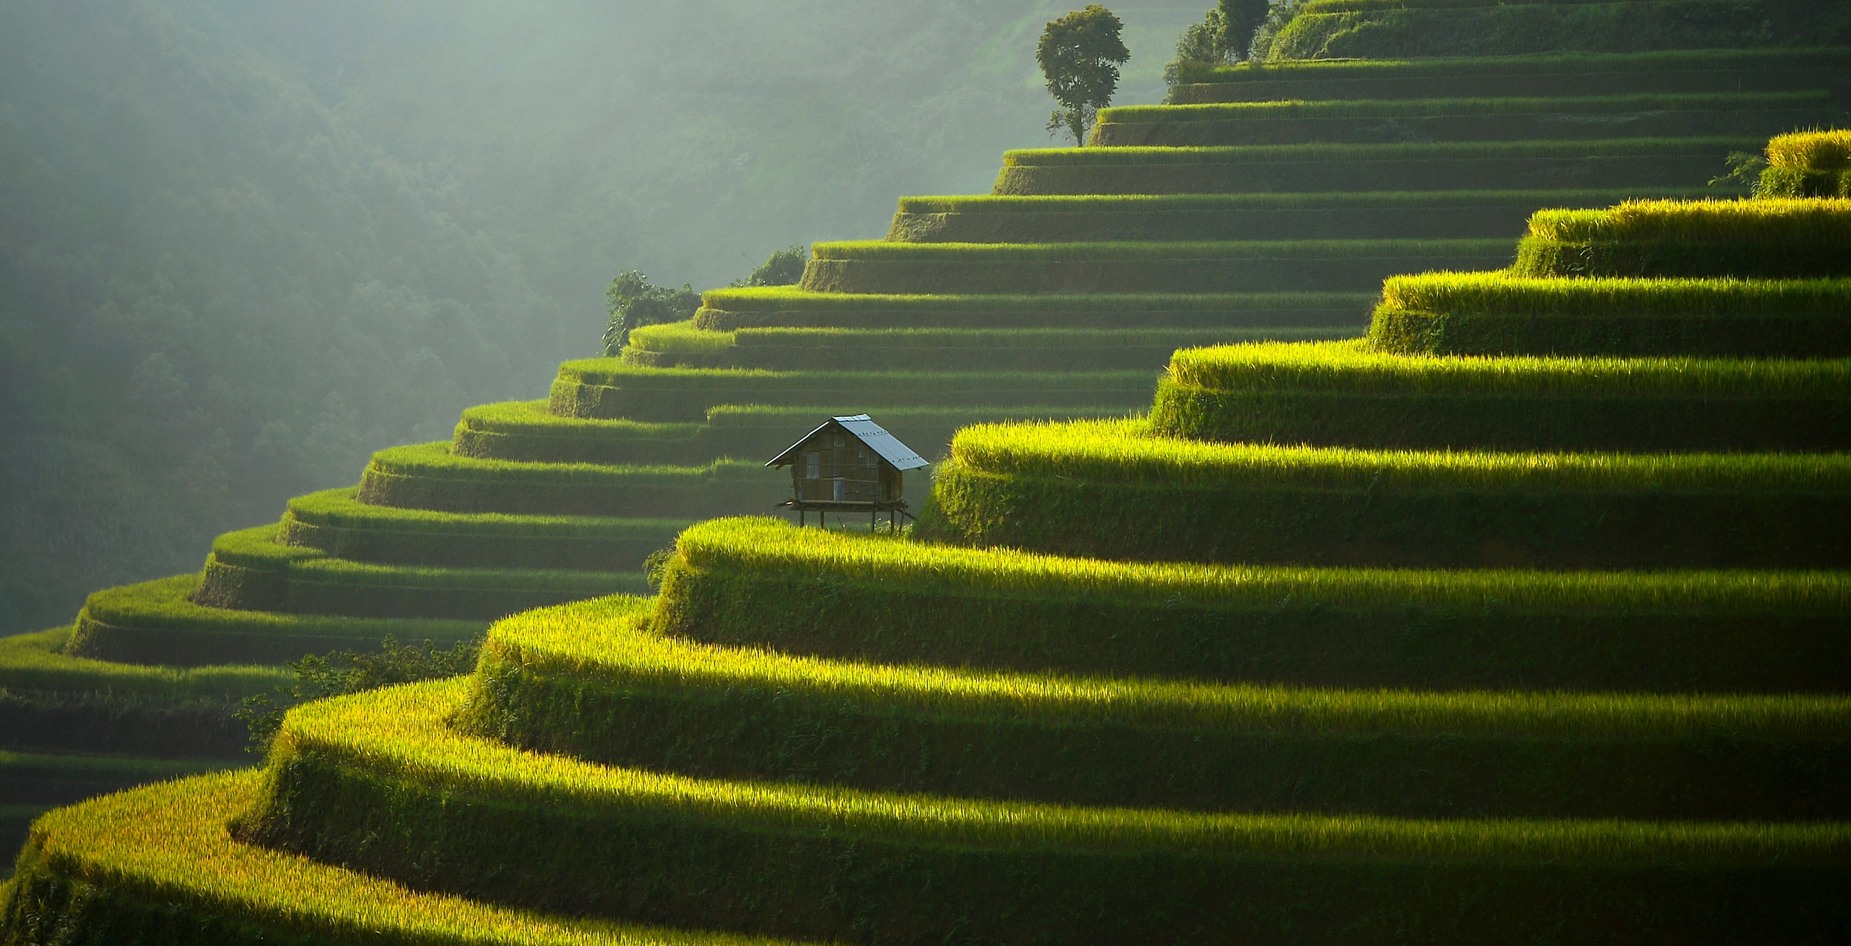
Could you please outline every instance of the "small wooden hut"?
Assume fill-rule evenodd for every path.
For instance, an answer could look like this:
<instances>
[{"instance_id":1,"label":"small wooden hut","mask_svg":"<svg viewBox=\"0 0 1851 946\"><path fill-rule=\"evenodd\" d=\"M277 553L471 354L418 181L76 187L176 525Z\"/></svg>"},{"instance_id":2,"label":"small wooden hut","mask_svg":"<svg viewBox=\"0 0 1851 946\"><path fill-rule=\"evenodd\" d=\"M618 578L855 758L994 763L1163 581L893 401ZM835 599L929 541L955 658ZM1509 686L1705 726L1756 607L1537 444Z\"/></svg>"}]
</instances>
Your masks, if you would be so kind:
<instances>
[{"instance_id":1,"label":"small wooden hut","mask_svg":"<svg viewBox=\"0 0 1851 946\"><path fill-rule=\"evenodd\" d=\"M896 527L901 516L912 518L903 497L903 472L926 467L929 463L873 421L868 414L833 417L768 462L766 466L792 468L793 498L780 506L798 510L801 525L806 525L808 511L818 511L820 524L827 512L869 513L871 529L884 511Z\"/></svg>"}]
</instances>

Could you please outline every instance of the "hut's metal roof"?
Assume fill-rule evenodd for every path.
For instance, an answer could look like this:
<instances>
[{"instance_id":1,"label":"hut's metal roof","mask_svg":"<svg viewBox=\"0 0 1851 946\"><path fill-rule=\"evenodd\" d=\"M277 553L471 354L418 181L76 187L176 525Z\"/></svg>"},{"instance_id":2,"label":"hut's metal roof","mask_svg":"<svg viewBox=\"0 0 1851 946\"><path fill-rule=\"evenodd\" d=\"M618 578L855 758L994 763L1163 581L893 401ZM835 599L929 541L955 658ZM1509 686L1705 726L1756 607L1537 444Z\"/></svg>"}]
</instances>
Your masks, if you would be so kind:
<instances>
[{"instance_id":1,"label":"hut's metal roof","mask_svg":"<svg viewBox=\"0 0 1851 946\"><path fill-rule=\"evenodd\" d=\"M929 463L883 428L873 422L868 414L833 417L807 434L764 465L771 467L780 467L795 461L799 449L815 435L833 426L842 428L899 470L907 471L926 467Z\"/></svg>"}]
</instances>

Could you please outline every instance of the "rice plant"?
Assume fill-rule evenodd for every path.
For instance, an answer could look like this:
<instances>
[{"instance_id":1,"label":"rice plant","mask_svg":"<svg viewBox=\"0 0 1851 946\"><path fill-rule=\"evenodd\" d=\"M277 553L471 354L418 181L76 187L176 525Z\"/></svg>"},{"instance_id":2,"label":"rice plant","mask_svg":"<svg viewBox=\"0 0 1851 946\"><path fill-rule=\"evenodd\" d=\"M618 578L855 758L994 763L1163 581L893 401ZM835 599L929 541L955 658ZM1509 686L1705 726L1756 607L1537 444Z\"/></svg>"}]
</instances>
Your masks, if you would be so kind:
<instances>
[{"instance_id":1,"label":"rice plant","mask_svg":"<svg viewBox=\"0 0 1851 946\"><path fill-rule=\"evenodd\" d=\"M1851 239L1851 199L1818 200L1764 199L1758 200L1653 201L1631 200L1606 210L1542 210L1532 216L1529 226L1530 237L1574 243L1645 241L1670 243L1735 242L1747 244L1784 243L1788 244L1841 243Z\"/></svg>"}]
</instances>

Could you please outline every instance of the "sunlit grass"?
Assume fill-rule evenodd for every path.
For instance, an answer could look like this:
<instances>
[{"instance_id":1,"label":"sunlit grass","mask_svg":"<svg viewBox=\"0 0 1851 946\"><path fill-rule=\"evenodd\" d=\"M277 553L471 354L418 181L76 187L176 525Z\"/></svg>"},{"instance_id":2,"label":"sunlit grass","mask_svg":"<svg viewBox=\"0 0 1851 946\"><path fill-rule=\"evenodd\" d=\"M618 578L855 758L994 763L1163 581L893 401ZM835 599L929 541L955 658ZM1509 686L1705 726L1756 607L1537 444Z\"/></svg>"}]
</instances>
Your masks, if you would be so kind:
<instances>
[{"instance_id":1,"label":"sunlit grass","mask_svg":"<svg viewBox=\"0 0 1851 946\"><path fill-rule=\"evenodd\" d=\"M1488 607L1593 612L1748 613L1831 614L1851 609L1851 577L1841 572L1761 571L1575 572L1491 569L1471 570L1318 568L1125 562L1038 554L1008 549L979 549L797 528L777 519L733 518L697 523L676 540L677 553L693 567L760 573L812 574L893 587L923 586L958 595L1188 603L1195 606L1276 607L1288 602L1343 608L1421 604L1475 610Z\"/></svg>"},{"instance_id":2,"label":"sunlit grass","mask_svg":"<svg viewBox=\"0 0 1851 946\"><path fill-rule=\"evenodd\" d=\"M29 634L0 638L0 688L17 692L46 692L148 697L166 699L227 698L267 692L294 679L286 668L249 665L218 665L186 668L129 664L70 656L61 652L72 631L67 627Z\"/></svg>"},{"instance_id":3,"label":"sunlit grass","mask_svg":"<svg viewBox=\"0 0 1851 946\"><path fill-rule=\"evenodd\" d=\"M594 537L615 539L652 538L678 531L688 523L684 520L545 515L515 515L495 513L455 513L372 505L355 500L353 487L295 496L288 504L289 514L304 523L332 528L404 532L408 533L503 534L514 536Z\"/></svg>"},{"instance_id":4,"label":"sunlit grass","mask_svg":"<svg viewBox=\"0 0 1851 946\"><path fill-rule=\"evenodd\" d=\"M938 718L1020 723L1181 728L1215 732L1457 734L1588 739L1669 739L1722 733L1745 739L1840 740L1851 738L1851 698L1828 696L1692 696L1484 691L1439 693L1398 690L1341 690L1004 673L916 666L891 666L790 656L761 650L711 646L659 636L650 629L652 608L642 599L613 598L529 612L496 624L485 647L484 666L502 662L553 679L645 692L664 687L721 694L756 687L824 705L852 705L871 713L905 712ZM722 520L706 533L733 546L731 560L709 566L810 572L888 584L959 583L945 574L988 556L1013 564L1077 565L1104 572L1110 565L1011 553L934 554L913 544L821 533L815 540L764 520ZM1070 593L1085 575L1058 575L1065 582L1035 582L1019 569L977 569L972 587L994 594ZM1133 587L1140 596L1212 592L1204 583L1173 580L1182 568L1159 566L1118 566L1120 587L1133 584L1140 573L1171 572L1172 581ZM1259 576L1273 594L1317 593L1316 576ZM1573 584L1477 574L1481 594L1502 579L1516 591L1558 590ZM1685 590L1717 592L1725 582L1705 575L1685 582ZM1639 599L1675 583L1645 579L1630 589ZM1384 585L1411 573L1357 574ZM693 538L696 561L708 561L699 536ZM1335 591L1349 575L1328 576ZM1578 576L1584 584L1599 587L1597 576Z\"/></svg>"},{"instance_id":5,"label":"sunlit grass","mask_svg":"<svg viewBox=\"0 0 1851 946\"><path fill-rule=\"evenodd\" d=\"M1621 53L1570 52L1500 56L1416 59L1350 59L1259 61L1228 65L1185 62L1181 79L1186 83L1204 83L1285 80L1289 81L1419 77L1465 77L1481 75L1547 75L1601 73L1622 77L1627 73L1641 73L1654 80L1664 71L1775 68L1804 68L1851 63L1843 49L1776 49L1749 49L1668 50ZM1360 0L1360 2L1404 4L1404 0ZM1337 3L1359 0L1328 0Z\"/></svg>"},{"instance_id":6,"label":"sunlit grass","mask_svg":"<svg viewBox=\"0 0 1851 946\"><path fill-rule=\"evenodd\" d=\"M898 211L903 214L969 213L1135 213L1341 209L1470 208L1480 206L1609 206L1629 198L1703 196L1704 188L1645 188L1641 189L1358 192L1131 195L1053 195L1031 196L997 195L915 196L899 198ZM709 290L724 293L736 290Z\"/></svg>"},{"instance_id":7,"label":"sunlit grass","mask_svg":"<svg viewBox=\"0 0 1851 946\"><path fill-rule=\"evenodd\" d=\"M1803 132L1777 136L1771 139L1765 149L1769 164L1773 168L1822 171L1843 169L1851 165L1851 129Z\"/></svg>"},{"instance_id":8,"label":"sunlit grass","mask_svg":"<svg viewBox=\"0 0 1851 946\"><path fill-rule=\"evenodd\" d=\"M961 430L952 443L953 461L972 471L1009 476L1066 477L1118 483L1150 483L1173 487L1278 485L1299 488L1405 488L1601 490L1609 489L1786 491L1851 490L1851 455L1540 453L1497 453L1365 450L1287 446L1213 444L1150 436L1144 420L1002 425L978 425Z\"/></svg>"},{"instance_id":9,"label":"sunlit grass","mask_svg":"<svg viewBox=\"0 0 1851 946\"><path fill-rule=\"evenodd\" d=\"M1347 305L1367 294L1294 292L1130 294L864 294L809 291L792 286L784 287L713 289L703 294L704 306L728 310L829 309L883 309L927 314L944 310L992 311L1170 309L1189 310L1235 308L1324 308ZM995 198L999 200L1021 200L1025 198Z\"/></svg>"},{"instance_id":10,"label":"sunlit grass","mask_svg":"<svg viewBox=\"0 0 1851 946\"><path fill-rule=\"evenodd\" d=\"M561 416L549 413L546 400L503 402L471 406L463 411L456 429L565 437L594 437L613 440L669 440L691 438L704 426L697 423L655 423L622 418L581 418ZM632 331L632 343L640 336L651 337L648 333L665 326L647 326Z\"/></svg>"},{"instance_id":11,"label":"sunlit grass","mask_svg":"<svg viewBox=\"0 0 1851 946\"><path fill-rule=\"evenodd\" d=\"M1590 114L1645 111L1773 109L1831 105L1831 95L1823 90L1765 93L1628 94L1599 96L1525 98L1439 98L1320 101L1288 100L1180 105L1145 105L1102 108L1097 119L1102 123L1186 122L1201 121L1289 121L1306 119L1450 116L1492 116L1563 112Z\"/></svg>"},{"instance_id":12,"label":"sunlit grass","mask_svg":"<svg viewBox=\"0 0 1851 946\"><path fill-rule=\"evenodd\" d=\"M277 527L273 525L223 534L213 541L212 557L215 562L245 568L281 573L290 580L339 585L431 589L559 590L581 592L588 596L633 589L632 576L616 576L608 572L517 568L447 568L362 562L333 557L320 550L283 544L277 541Z\"/></svg>"},{"instance_id":13,"label":"sunlit grass","mask_svg":"<svg viewBox=\"0 0 1851 946\"><path fill-rule=\"evenodd\" d=\"M521 752L490 741L456 734L445 723L465 699L467 680L397 687L292 709L272 751L273 768L302 756L364 773L371 779L394 779L499 805L574 809L595 817L667 819L745 830L815 833L882 840L884 844L953 845L1009 850L1060 848L1106 852L1157 848L1217 857L1327 856L1549 860L1561 862L1803 865L1840 863L1851 850L1851 827L1835 824L1746 824L1456 819L1441 821L1295 815L1211 815L1149 810L1102 809L882 794L840 789L690 779Z\"/></svg>"},{"instance_id":14,"label":"sunlit grass","mask_svg":"<svg viewBox=\"0 0 1851 946\"><path fill-rule=\"evenodd\" d=\"M1434 273L1392 276L1383 283L1382 307L1436 313L1481 313L1546 316L1591 315L1634 318L1715 315L1845 314L1851 325L1851 279L1768 280L1723 278L1673 278L1661 279L1594 277L1570 279L1513 276L1500 272Z\"/></svg>"},{"instance_id":15,"label":"sunlit grass","mask_svg":"<svg viewBox=\"0 0 1851 946\"><path fill-rule=\"evenodd\" d=\"M726 392L749 389L752 397L767 399L799 393L810 398L845 397L861 389L891 392L962 392L974 389L993 390L1028 389L1036 391L1149 388L1152 372L1137 371L1023 373L1019 372L818 371L778 371L736 368L654 368L630 366L617 359L592 359L562 363L558 382L594 386L608 386L637 392Z\"/></svg>"},{"instance_id":16,"label":"sunlit grass","mask_svg":"<svg viewBox=\"0 0 1851 946\"><path fill-rule=\"evenodd\" d=\"M87 621L103 625L112 633L123 631L138 633L170 631L227 636L306 636L376 642L390 635L402 640L463 639L482 632L487 622L431 619L391 618L357 618L223 609L198 605L189 600L200 579L199 575L186 575L106 589L90 594L80 617L80 635L93 632L82 624Z\"/></svg>"},{"instance_id":17,"label":"sunlit grass","mask_svg":"<svg viewBox=\"0 0 1851 946\"><path fill-rule=\"evenodd\" d=\"M1211 164L1471 159L1493 161L1532 158L1584 158L1593 156L1722 154L1734 150L1756 150L1763 146L1761 138L1733 137L1611 139L1580 141L1458 142L1391 144L1334 144L1162 147L1109 147L1019 149L1005 152L1004 167Z\"/></svg>"},{"instance_id":18,"label":"sunlit grass","mask_svg":"<svg viewBox=\"0 0 1851 946\"><path fill-rule=\"evenodd\" d=\"M1739 242L1843 243L1851 240L1851 199L1761 199L1684 201L1634 200L1603 210L1541 210L1530 217L1529 233L1533 238L1574 243L1637 241L1697 243L1722 241Z\"/></svg>"},{"instance_id":19,"label":"sunlit grass","mask_svg":"<svg viewBox=\"0 0 1851 946\"><path fill-rule=\"evenodd\" d=\"M834 348L866 349L870 351L933 349L1037 349L1139 347L1165 346L1173 348L1254 339L1285 338L1321 339L1352 336L1358 331L1355 327L1328 328L1266 327L1262 328L1074 329L1043 328L1003 329L896 328L888 329L817 328L744 328L731 331L705 331L685 322L637 329L630 336L631 346L640 350L694 355L772 347L829 349Z\"/></svg>"},{"instance_id":20,"label":"sunlit grass","mask_svg":"<svg viewBox=\"0 0 1851 946\"><path fill-rule=\"evenodd\" d=\"M388 448L373 454L368 470L398 476L494 483L518 482L580 485L698 487L714 479L756 474L760 464L720 459L704 466L635 465L621 466L584 463L547 463L454 456L446 440L432 443Z\"/></svg>"},{"instance_id":21,"label":"sunlit grass","mask_svg":"<svg viewBox=\"0 0 1851 946\"><path fill-rule=\"evenodd\" d=\"M18 883L71 884L79 897L94 887L164 906L165 931L192 925L207 931L228 919L318 940L454 944L536 944L569 946L769 943L761 939L673 931L543 915L450 896L414 891L399 884L234 841L225 827L257 798L262 780L253 773L208 776L120 793L48 813L34 825ZM107 898L93 898L93 909L107 909Z\"/></svg>"},{"instance_id":22,"label":"sunlit grass","mask_svg":"<svg viewBox=\"0 0 1851 946\"><path fill-rule=\"evenodd\" d=\"M1386 239L1271 241L1086 242L1021 244L985 243L906 243L883 241L842 241L813 244L813 252L817 260L1000 261L1286 259L1301 257L1334 258L1366 258L1508 254L1514 247L1514 239L1485 239L1392 240Z\"/></svg>"},{"instance_id":23,"label":"sunlit grass","mask_svg":"<svg viewBox=\"0 0 1851 946\"><path fill-rule=\"evenodd\" d=\"M1366 340L1319 342L1263 342L1180 350L1172 356L1168 376L1178 385L1224 390L1312 390L1362 394L1424 393L1687 397L1720 396L1805 396L1827 398L1851 397L1851 360L1812 361L1711 358L1655 358L1448 356L1401 355L1376 351Z\"/></svg>"}]
</instances>

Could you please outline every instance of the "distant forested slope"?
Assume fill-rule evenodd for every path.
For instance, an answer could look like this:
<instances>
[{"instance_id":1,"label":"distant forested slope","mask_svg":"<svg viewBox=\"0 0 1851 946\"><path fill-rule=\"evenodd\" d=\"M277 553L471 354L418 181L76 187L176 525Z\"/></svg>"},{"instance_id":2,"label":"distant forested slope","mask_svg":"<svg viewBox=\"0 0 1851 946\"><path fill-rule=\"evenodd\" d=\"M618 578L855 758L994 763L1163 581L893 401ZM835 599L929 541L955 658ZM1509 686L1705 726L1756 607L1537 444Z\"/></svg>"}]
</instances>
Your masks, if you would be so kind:
<instances>
[{"instance_id":1,"label":"distant forested slope","mask_svg":"<svg viewBox=\"0 0 1851 946\"><path fill-rule=\"evenodd\" d=\"M1039 24L1065 6L1025 0L956 0L944 3L573 2L566 0L26 0L0 5L0 553L0 634L66 621L88 589L196 567L213 533L273 518L286 495L353 481L369 451L392 443L440 438L465 404L540 394L558 359L591 353L602 322L601 290L617 268L640 267L660 281L710 286L742 274L775 247L824 235L881 233L897 193L987 190L998 148L1039 143L1047 106L1031 60ZM1157 3L1121 3L1138 57L1120 100L1153 101L1169 41L1199 9Z\"/></svg>"}]
</instances>

